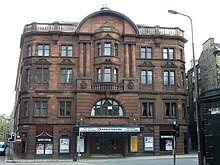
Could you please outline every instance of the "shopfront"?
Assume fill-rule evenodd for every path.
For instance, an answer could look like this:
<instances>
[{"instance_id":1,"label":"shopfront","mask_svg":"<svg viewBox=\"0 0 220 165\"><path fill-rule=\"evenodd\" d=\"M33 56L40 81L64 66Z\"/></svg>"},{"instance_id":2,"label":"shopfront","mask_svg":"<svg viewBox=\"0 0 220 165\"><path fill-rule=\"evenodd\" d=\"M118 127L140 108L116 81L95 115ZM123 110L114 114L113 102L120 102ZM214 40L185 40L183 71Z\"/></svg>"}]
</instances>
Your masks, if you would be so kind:
<instances>
[{"instance_id":1,"label":"shopfront","mask_svg":"<svg viewBox=\"0 0 220 165\"><path fill-rule=\"evenodd\" d=\"M142 132L142 127L131 127L102 126L99 127L95 126L91 126L87 127L78 127L74 130L77 130L76 134L79 135L77 139L77 151L79 151L83 154L92 156L95 155L124 155L129 152L137 152L138 141L137 140L137 135ZM135 140L136 137L136 142Z\"/></svg>"}]
</instances>

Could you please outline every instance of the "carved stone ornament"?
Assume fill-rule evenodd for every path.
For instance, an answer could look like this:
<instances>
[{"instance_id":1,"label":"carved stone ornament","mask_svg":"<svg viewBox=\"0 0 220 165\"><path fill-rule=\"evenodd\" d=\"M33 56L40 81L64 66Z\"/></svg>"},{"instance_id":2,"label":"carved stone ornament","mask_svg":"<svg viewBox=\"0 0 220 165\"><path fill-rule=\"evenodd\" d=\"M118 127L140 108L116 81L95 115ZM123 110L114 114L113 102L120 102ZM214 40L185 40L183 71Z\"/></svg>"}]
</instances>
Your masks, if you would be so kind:
<instances>
[{"instance_id":1,"label":"carved stone ornament","mask_svg":"<svg viewBox=\"0 0 220 165\"><path fill-rule=\"evenodd\" d=\"M130 81L129 81L127 85L128 89L130 89L130 90L134 88L134 83Z\"/></svg>"},{"instance_id":2,"label":"carved stone ornament","mask_svg":"<svg viewBox=\"0 0 220 165\"><path fill-rule=\"evenodd\" d=\"M84 81L83 80L80 84L80 88L82 89L86 89L87 87L87 83Z\"/></svg>"}]
</instances>

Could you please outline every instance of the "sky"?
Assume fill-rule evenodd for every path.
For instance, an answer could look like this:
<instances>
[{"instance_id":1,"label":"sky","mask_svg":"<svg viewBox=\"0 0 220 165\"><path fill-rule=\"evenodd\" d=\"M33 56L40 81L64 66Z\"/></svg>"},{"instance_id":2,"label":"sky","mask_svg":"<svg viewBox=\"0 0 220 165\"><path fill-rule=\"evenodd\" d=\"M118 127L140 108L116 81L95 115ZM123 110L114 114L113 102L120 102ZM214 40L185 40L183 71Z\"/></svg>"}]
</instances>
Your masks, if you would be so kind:
<instances>
[{"instance_id":1,"label":"sky","mask_svg":"<svg viewBox=\"0 0 220 165\"><path fill-rule=\"evenodd\" d=\"M190 61L192 58L192 43L191 26L189 18L179 15L174 15L167 12L171 9L187 15L191 17L193 22L194 44L196 60L199 57L202 51L202 44L211 37L214 38L215 43L220 43L219 16L219 0L208 0L210 1L203 0L199 1L195 0L117 0L41 0L34 1L28 0L2 0L0 3L0 14L1 22L0 29L1 33L0 38L1 57L0 72L1 77L0 86L0 114L10 115L14 108L15 96L15 87L19 56L20 54L20 39L24 26L33 22L44 23L51 23L55 21L59 21L78 22L82 21L85 17L94 12L99 11L102 6L106 4L110 9L116 11L125 15L129 18L136 24L144 24L148 26L154 26L158 25L161 27L178 27L185 31L184 36L188 41L185 45L186 65L186 72L190 67Z\"/></svg>"}]
</instances>

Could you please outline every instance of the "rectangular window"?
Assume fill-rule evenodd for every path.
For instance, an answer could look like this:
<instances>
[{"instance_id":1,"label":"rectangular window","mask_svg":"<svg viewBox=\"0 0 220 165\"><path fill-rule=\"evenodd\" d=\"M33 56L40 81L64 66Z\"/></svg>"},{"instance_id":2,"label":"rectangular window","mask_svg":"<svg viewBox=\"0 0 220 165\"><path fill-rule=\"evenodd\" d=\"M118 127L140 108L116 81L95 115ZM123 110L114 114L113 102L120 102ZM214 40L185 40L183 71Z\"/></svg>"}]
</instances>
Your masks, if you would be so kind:
<instances>
[{"instance_id":1,"label":"rectangular window","mask_svg":"<svg viewBox=\"0 0 220 165\"><path fill-rule=\"evenodd\" d=\"M152 57L152 48L148 47L147 50L147 59L151 59Z\"/></svg>"},{"instance_id":2,"label":"rectangular window","mask_svg":"<svg viewBox=\"0 0 220 165\"><path fill-rule=\"evenodd\" d=\"M163 48L163 59L169 59L173 60L174 58L174 49L172 48Z\"/></svg>"},{"instance_id":3,"label":"rectangular window","mask_svg":"<svg viewBox=\"0 0 220 165\"><path fill-rule=\"evenodd\" d=\"M73 46L69 45L62 45L61 48L61 56L64 57L72 57L73 55Z\"/></svg>"},{"instance_id":4,"label":"rectangular window","mask_svg":"<svg viewBox=\"0 0 220 165\"><path fill-rule=\"evenodd\" d=\"M102 47L101 43L99 43L97 44L98 52L98 56L101 56L102 54Z\"/></svg>"},{"instance_id":5,"label":"rectangular window","mask_svg":"<svg viewBox=\"0 0 220 165\"><path fill-rule=\"evenodd\" d=\"M105 47L104 52L105 55L110 56L111 54L111 43L105 43Z\"/></svg>"},{"instance_id":6,"label":"rectangular window","mask_svg":"<svg viewBox=\"0 0 220 165\"><path fill-rule=\"evenodd\" d=\"M30 69L26 69L25 72L25 82L28 83L30 82Z\"/></svg>"},{"instance_id":7,"label":"rectangular window","mask_svg":"<svg viewBox=\"0 0 220 165\"><path fill-rule=\"evenodd\" d=\"M176 117L176 103L172 103L168 102L170 103L166 102L165 105L165 117Z\"/></svg>"},{"instance_id":8,"label":"rectangular window","mask_svg":"<svg viewBox=\"0 0 220 165\"><path fill-rule=\"evenodd\" d=\"M70 117L71 115L72 105L71 101L60 101L59 104L60 104L59 109L59 116L66 117Z\"/></svg>"},{"instance_id":9,"label":"rectangular window","mask_svg":"<svg viewBox=\"0 0 220 165\"><path fill-rule=\"evenodd\" d=\"M23 117L28 117L28 102L26 101L24 102L23 111Z\"/></svg>"},{"instance_id":10,"label":"rectangular window","mask_svg":"<svg viewBox=\"0 0 220 165\"><path fill-rule=\"evenodd\" d=\"M34 116L40 117L44 117L47 116L48 112L48 105L47 101L35 101L35 107Z\"/></svg>"},{"instance_id":11,"label":"rectangular window","mask_svg":"<svg viewBox=\"0 0 220 165\"><path fill-rule=\"evenodd\" d=\"M111 82L111 68L105 68L104 71L104 82Z\"/></svg>"},{"instance_id":12,"label":"rectangular window","mask_svg":"<svg viewBox=\"0 0 220 165\"><path fill-rule=\"evenodd\" d=\"M49 69L47 68L37 68L36 81L38 83L48 83L49 81Z\"/></svg>"},{"instance_id":13,"label":"rectangular window","mask_svg":"<svg viewBox=\"0 0 220 165\"><path fill-rule=\"evenodd\" d=\"M60 82L63 83L71 83L72 82L73 72L71 68L61 68L60 73Z\"/></svg>"},{"instance_id":14,"label":"rectangular window","mask_svg":"<svg viewBox=\"0 0 220 165\"><path fill-rule=\"evenodd\" d=\"M154 103L152 102L146 102L142 103L142 116L149 117L153 117L154 115Z\"/></svg>"},{"instance_id":15,"label":"rectangular window","mask_svg":"<svg viewBox=\"0 0 220 165\"><path fill-rule=\"evenodd\" d=\"M118 44L115 43L114 46L114 56L118 56Z\"/></svg>"},{"instance_id":16,"label":"rectangular window","mask_svg":"<svg viewBox=\"0 0 220 165\"><path fill-rule=\"evenodd\" d=\"M173 71L164 71L164 85L175 85L175 72Z\"/></svg>"},{"instance_id":17,"label":"rectangular window","mask_svg":"<svg viewBox=\"0 0 220 165\"><path fill-rule=\"evenodd\" d=\"M114 69L114 77L113 75L114 79L114 82L118 82L118 69Z\"/></svg>"},{"instance_id":18,"label":"rectangular window","mask_svg":"<svg viewBox=\"0 0 220 165\"><path fill-rule=\"evenodd\" d=\"M50 45L48 44L39 44L38 47L38 56L49 56L50 54Z\"/></svg>"},{"instance_id":19,"label":"rectangular window","mask_svg":"<svg viewBox=\"0 0 220 165\"><path fill-rule=\"evenodd\" d=\"M153 82L153 71L149 70L147 71L141 71L141 83L144 84L152 84Z\"/></svg>"},{"instance_id":20,"label":"rectangular window","mask_svg":"<svg viewBox=\"0 0 220 165\"><path fill-rule=\"evenodd\" d=\"M102 81L101 74L101 68L98 68L97 71L97 81L100 82Z\"/></svg>"},{"instance_id":21,"label":"rectangular window","mask_svg":"<svg viewBox=\"0 0 220 165\"><path fill-rule=\"evenodd\" d=\"M141 47L141 57L142 59L146 59L146 48L145 47Z\"/></svg>"},{"instance_id":22,"label":"rectangular window","mask_svg":"<svg viewBox=\"0 0 220 165\"><path fill-rule=\"evenodd\" d=\"M32 56L32 46L30 44L28 47L28 54L27 52L28 56L28 57Z\"/></svg>"}]
</instances>

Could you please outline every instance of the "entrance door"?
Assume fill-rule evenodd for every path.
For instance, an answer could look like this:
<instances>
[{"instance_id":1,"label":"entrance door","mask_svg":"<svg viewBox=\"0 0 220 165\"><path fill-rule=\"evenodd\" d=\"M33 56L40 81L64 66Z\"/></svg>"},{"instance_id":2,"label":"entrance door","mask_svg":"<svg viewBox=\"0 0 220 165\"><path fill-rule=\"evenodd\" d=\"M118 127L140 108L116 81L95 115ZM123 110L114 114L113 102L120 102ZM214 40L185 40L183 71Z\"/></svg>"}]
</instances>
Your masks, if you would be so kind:
<instances>
[{"instance_id":1,"label":"entrance door","mask_svg":"<svg viewBox=\"0 0 220 165\"><path fill-rule=\"evenodd\" d=\"M109 155L114 155L123 154L123 138L120 134L120 136L101 135L103 136L92 136L91 139L91 154Z\"/></svg>"}]
</instances>

